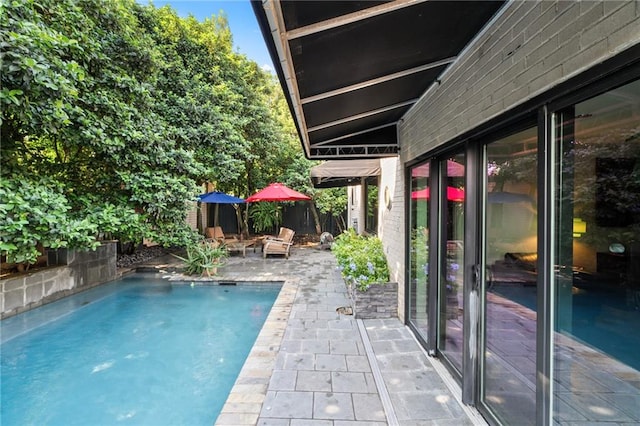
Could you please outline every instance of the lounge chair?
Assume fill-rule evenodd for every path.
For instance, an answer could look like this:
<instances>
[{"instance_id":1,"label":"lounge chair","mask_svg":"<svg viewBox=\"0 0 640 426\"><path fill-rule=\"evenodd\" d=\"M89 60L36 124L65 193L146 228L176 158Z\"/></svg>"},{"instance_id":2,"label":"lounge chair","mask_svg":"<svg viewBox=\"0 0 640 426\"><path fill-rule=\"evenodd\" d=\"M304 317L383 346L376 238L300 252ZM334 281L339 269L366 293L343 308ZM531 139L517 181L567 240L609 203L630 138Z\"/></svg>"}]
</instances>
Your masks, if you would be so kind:
<instances>
[{"instance_id":1,"label":"lounge chair","mask_svg":"<svg viewBox=\"0 0 640 426\"><path fill-rule=\"evenodd\" d=\"M292 229L281 227L278 237L266 237L263 241L263 257L265 257L269 254L274 254L283 255L288 259L290 252L290 248L293 244L293 238L295 233Z\"/></svg>"},{"instance_id":2,"label":"lounge chair","mask_svg":"<svg viewBox=\"0 0 640 426\"><path fill-rule=\"evenodd\" d=\"M221 227L219 226L212 227L207 227L205 230L205 236L208 240L213 241L217 241L220 243L225 244L235 243L239 241L235 236L230 237L226 237Z\"/></svg>"}]
</instances>

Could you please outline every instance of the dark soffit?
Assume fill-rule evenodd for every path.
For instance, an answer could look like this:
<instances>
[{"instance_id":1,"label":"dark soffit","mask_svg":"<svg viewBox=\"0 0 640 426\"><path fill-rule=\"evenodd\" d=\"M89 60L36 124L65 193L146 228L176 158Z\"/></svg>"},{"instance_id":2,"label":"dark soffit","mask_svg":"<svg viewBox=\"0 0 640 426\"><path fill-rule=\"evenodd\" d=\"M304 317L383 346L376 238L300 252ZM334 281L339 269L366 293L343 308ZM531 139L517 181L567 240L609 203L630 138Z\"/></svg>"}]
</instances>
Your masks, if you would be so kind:
<instances>
[{"instance_id":1,"label":"dark soffit","mask_svg":"<svg viewBox=\"0 0 640 426\"><path fill-rule=\"evenodd\" d=\"M398 151L396 126L398 121L436 80L499 9L504 1L426 1L422 0L368 1L251 1L295 121L307 159L377 158L396 155Z\"/></svg>"}]
</instances>

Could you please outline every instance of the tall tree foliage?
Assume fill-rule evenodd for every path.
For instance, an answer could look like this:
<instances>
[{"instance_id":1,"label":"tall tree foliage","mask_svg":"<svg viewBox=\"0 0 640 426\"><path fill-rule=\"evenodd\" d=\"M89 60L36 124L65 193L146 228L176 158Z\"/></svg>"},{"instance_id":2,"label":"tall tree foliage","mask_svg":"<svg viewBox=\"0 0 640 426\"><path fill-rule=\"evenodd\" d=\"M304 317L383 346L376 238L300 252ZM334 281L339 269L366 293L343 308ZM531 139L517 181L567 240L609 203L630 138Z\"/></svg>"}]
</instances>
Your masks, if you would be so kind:
<instances>
[{"instance_id":1,"label":"tall tree foliage","mask_svg":"<svg viewBox=\"0 0 640 426\"><path fill-rule=\"evenodd\" d=\"M224 15L198 22L194 18L180 19L172 9L138 5L134 0L16 0L0 3L1 107L0 128L3 183L14 201L19 188L41 188L56 204L52 207L71 227L64 232L77 232L88 237L58 238L54 246L91 247L99 236L136 240L145 235L167 244L183 243L192 238L184 222L185 214L203 182L213 182L219 189L246 196L273 180L282 180L304 191L304 164L290 117L282 113L284 99L273 77L247 58L233 51L231 34ZM15 255L18 232L30 232L27 227L12 226L9 213L0 222L1 253ZM26 213L17 211L21 203L13 203L13 217L42 224L33 216L47 210L45 205ZM22 238L28 244L51 245L44 239ZM9 204L0 199L0 206L6 209ZM33 252L22 257L32 259Z\"/></svg>"}]
</instances>

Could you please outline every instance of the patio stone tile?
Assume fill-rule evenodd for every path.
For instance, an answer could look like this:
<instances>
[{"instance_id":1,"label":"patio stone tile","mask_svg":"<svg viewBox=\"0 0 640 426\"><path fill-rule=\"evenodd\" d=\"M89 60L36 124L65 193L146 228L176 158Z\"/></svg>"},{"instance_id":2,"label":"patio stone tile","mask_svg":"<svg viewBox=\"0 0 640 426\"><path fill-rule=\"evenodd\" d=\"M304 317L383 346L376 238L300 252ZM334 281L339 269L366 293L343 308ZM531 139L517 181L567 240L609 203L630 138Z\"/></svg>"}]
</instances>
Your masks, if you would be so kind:
<instances>
[{"instance_id":1,"label":"patio stone tile","mask_svg":"<svg viewBox=\"0 0 640 426\"><path fill-rule=\"evenodd\" d=\"M332 390L332 382L331 373L318 371L299 371L297 376L296 387L295 389L299 391L316 391L320 392L324 391L329 392Z\"/></svg>"},{"instance_id":2,"label":"patio stone tile","mask_svg":"<svg viewBox=\"0 0 640 426\"><path fill-rule=\"evenodd\" d=\"M302 349L302 344L303 340L289 339L284 338L286 339L283 339L280 348L280 353L284 352L293 353L298 353L302 352L301 347Z\"/></svg>"},{"instance_id":3,"label":"patio stone tile","mask_svg":"<svg viewBox=\"0 0 640 426\"><path fill-rule=\"evenodd\" d=\"M317 354L315 362L315 369L321 371L347 371L346 357L343 355L333 355Z\"/></svg>"},{"instance_id":4,"label":"patio stone tile","mask_svg":"<svg viewBox=\"0 0 640 426\"><path fill-rule=\"evenodd\" d=\"M423 355L418 353L413 354L393 354L381 355L375 356L383 371L396 371L419 370L429 367Z\"/></svg>"},{"instance_id":5,"label":"patio stone tile","mask_svg":"<svg viewBox=\"0 0 640 426\"><path fill-rule=\"evenodd\" d=\"M261 409L262 403L226 403L224 409L225 407L225 412L230 413L259 413Z\"/></svg>"},{"instance_id":6,"label":"patio stone tile","mask_svg":"<svg viewBox=\"0 0 640 426\"><path fill-rule=\"evenodd\" d=\"M262 418L258 420L257 426L288 426L291 424L290 423L289 419L264 418Z\"/></svg>"},{"instance_id":7,"label":"patio stone tile","mask_svg":"<svg viewBox=\"0 0 640 426\"><path fill-rule=\"evenodd\" d=\"M435 371L384 371L382 372L386 386L389 392L417 391L432 392L441 392L445 390L446 386L439 376Z\"/></svg>"},{"instance_id":8,"label":"patio stone tile","mask_svg":"<svg viewBox=\"0 0 640 426\"><path fill-rule=\"evenodd\" d=\"M362 394L356 393L352 395L356 420L362 420L373 421L386 422L386 415L379 396L377 393L369 394Z\"/></svg>"},{"instance_id":9,"label":"patio stone tile","mask_svg":"<svg viewBox=\"0 0 640 426\"><path fill-rule=\"evenodd\" d=\"M352 340L330 340L330 353L333 354L355 355L359 355L361 354L358 348L356 341Z\"/></svg>"},{"instance_id":10,"label":"patio stone tile","mask_svg":"<svg viewBox=\"0 0 640 426\"><path fill-rule=\"evenodd\" d=\"M314 396L312 392L290 392L286 391L272 392L267 393L260 415L262 417L289 418L298 418L302 419L307 418L312 418L313 410L313 404Z\"/></svg>"},{"instance_id":11,"label":"patio stone tile","mask_svg":"<svg viewBox=\"0 0 640 426\"><path fill-rule=\"evenodd\" d=\"M318 338L336 340L342 340L355 342L360 340L361 338L357 329L319 329L318 332Z\"/></svg>"},{"instance_id":12,"label":"patio stone tile","mask_svg":"<svg viewBox=\"0 0 640 426\"><path fill-rule=\"evenodd\" d=\"M293 370L274 370L272 374L271 379L269 383L269 389L278 391L295 390L297 376L297 372Z\"/></svg>"},{"instance_id":13,"label":"patio stone tile","mask_svg":"<svg viewBox=\"0 0 640 426\"><path fill-rule=\"evenodd\" d=\"M292 419L290 423L290 426L333 426L333 422L330 420L310 420L304 419L300 420L296 419Z\"/></svg>"},{"instance_id":14,"label":"patio stone tile","mask_svg":"<svg viewBox=\"0 0 640 426\"><path fill-rule=\"evenodd\" d=\"M338 320L333 319L335 320L330 320L328 323L328 328L333 329L334 329L357 330L357 326L354 320L350 319L336 319Z\"/></svg>"},{"instance_id":15,"label":"patio stone tile","mask_svg":"<svg viewBox=\"0 0 640 426\"><path fill-rule=\"evenodd\" d=\"M396 347L391 340L382 340L380 341L371 341L372 348L377 355L391 354L396 353Z\"/></svg>"},{"instance_id":16,"label":"patio stone tile","mask_svg":"<svg viewBox=\"0 0 640 426\"><path fill-rule=\"evenodd\" d=\"M377 393L377 389L373 377L370 373L352 372L332 372L331 374L333 390L335 392L364 393Z\"/></svg>"},{"instance_id":17,"label":"patio stone tile","mask_svg":"<svg viewBox=\"0 0 640 426\"><path fill-rule=\"evenodd\" d=\"M335 307L334 309L329 309L325 311L318 312L317 315L318 319L322 319L333 320L339 318L339 314L335 311Z\"/></svg>"},{"instance_id":18,"label":"patio stone tile","mask_svg":"<svg viewBox=\"0 0 640 426\"><path fill-rule=\"evenodd\" d=\"M295 329L287 329L284 336L286 339L303 340L323 338L317 333L323 329L313 329L301 328Z\"/></svg>"},{"instance_id":19,"label":"patio stone tile","mask_svg":"<svg viewBox=\"0 0 640 426\"><path fill-rule=\"evenodd\" d=\"M313 354L299 353L291 354L287 352L284 357L283 369L288 370L314 370L314 365L315 360Z\"/></svg>"},{"instance_id":20,"label":"patio stone tile","mask_svg":"<svg viewBox=\"0 0 640 426\"><path fill-rule=\"evenodd\" d=\"M329 354L329 341L324 339L317 339L313 340L302 340L301 350L303 353L318 354Z\"/></svg>"},{"instance_id":21,"label":"patio stone tile","mask_svg":"<svg viewBox=\"0 0 640 426\"><path fill-rule=\"evenodd\" d=\"M406 339L406 336L398 329L377 329L368 331L369 337L372 342L383 340L397 340Z\"/></svg>"},{"instance_id":22,"label":"patio stone tile","mask_svg":"<svg viewBox=\"0 0 640 426\"><path fill-rule=\"evenodd\" d=\"M363 421L353 421L337 420L333 422L333 426L386 426L387 424L385 420L385 422Z\"/></svg>"},{"instance_id":23,"label":"patio stone tile","mask_svg":"<svg viewBox=\"0 0 640 426\"><path fill-rule=\"evenodd\" d=\"M319 392L314 393L313 416L314 419L332 419L355 420L351 395L348 393Z\"/></svg>"},{"instance_id":24,"label":"patio stone tile","mask_svg":"<svg viewBox=\"0 0 640 426\"><path fill-rule=\"evenodd\" d=\"M452 419L453 417L446 405L438 401L436 395L430 398L419 392L403 392L390 395L394 405L396 415L400 423L404 424L405 421L416 420Z\"/></svg>"},{"instance_id":25,"label":"patio stone tile","mask_svg":"<svg viewBox=\"0 0 640 426\"><path fill-rule=\"evenodd\" d=\"M352 355L347 355L346 358L347 366L347 370L351 372L371 372L371 367L368 359L366 356Z\"/></svg>"},{"instance_id":26,"label":"patio stone tile","mask_svg":"<svg viewBox=\"0 0 640 426\"><path fill-rule=\"evenodd\" d=\"M243 413L221 413L216 421L216 425L224 426L229 425L239 426L240 425L252 425L256 423L258 419L257 414Z\"/></svg>"},{"instance_id":27,"label":"patio stone tile","mask_svg":"<svg viewBox=\"0 0 640 426\"><path fill-rule=\"evenodd\" d=\"M296 312L292 312L291 316L293 317L291 318L302 319L316 319L318 314L314 311L309 311L305 310L301 310Z\"/></svg>"},{"instance_id":28,"label":"patio stone tile","mask_svg":"<svg viewBox=\"0 0 640 426\"><path fill-rule=\"evenodd\" d=\"M325 329L329 328L327 323L331 320L323 319L306 319L304 320L303 321L303 326L307 329Z\"/></svg>"}]
</instances>

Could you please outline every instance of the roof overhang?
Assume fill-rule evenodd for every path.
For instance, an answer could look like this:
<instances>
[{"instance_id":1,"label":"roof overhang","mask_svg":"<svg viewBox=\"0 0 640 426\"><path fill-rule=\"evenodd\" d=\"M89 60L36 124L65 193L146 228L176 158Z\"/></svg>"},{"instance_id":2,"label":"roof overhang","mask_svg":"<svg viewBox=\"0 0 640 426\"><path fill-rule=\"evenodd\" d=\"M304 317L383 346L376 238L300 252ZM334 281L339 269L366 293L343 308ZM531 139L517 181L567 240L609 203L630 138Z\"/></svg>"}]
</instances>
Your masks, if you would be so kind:
<instances>
[{"instance_id":1,"label":"roof overhang","mask_svg":"<svg viewBox=\"0 0 640 426\"><path fill-rule=\"evenodd\" d=\"M312 183L315 188L326 188L348 186L361 184L363 178L366 179L379 176L381 172L380 159L356 159L358 160L345 161L333 160L327 161L317 166L312 167L310 172Z\"/></svg>"},{"instance_id":2,"label":"roof overhang","mask_svg":"<svg viewBox=\"0 0 640 426\"><path fill-rule=\"evenodd\" d=\"M405 113L438 78L502 5L503 1L352 0L346 1L298 1L252 0L253 7L297 127L306 157L312 159L378 158L397 155L398 147L396 125Z\"/></svg>"}]
</instances>

